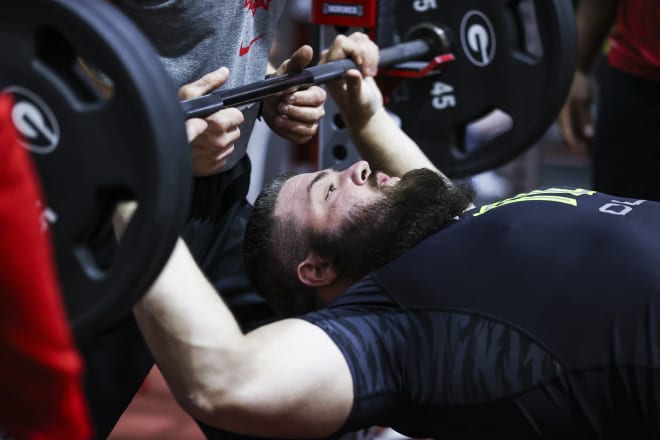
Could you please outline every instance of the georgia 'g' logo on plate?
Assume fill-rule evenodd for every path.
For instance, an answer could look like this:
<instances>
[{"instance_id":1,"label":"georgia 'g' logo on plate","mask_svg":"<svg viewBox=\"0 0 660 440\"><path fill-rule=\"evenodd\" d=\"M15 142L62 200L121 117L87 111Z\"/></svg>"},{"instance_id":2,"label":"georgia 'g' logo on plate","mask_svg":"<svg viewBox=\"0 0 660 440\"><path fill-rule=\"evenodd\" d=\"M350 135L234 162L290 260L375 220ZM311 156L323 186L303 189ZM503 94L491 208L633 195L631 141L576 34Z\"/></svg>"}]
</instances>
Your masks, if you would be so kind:
<instances>
[{"instance_id":1,"label":"georgia 'g' logo on plate","mask_svg":"<svg viewBox=\"0 0 660 440\"><path fill-rule=\"evenodd\" d=\"M496 36L491 22L486 15L479 11L475 10L471 10L462 18L460 29L460 33L461 45L466 56L474 65L482 67L491 63L494 59L496 46Z\"/></svg>"},{"instance_id":2,"label":"georgia 'g' logo on plate","mask_svg":"<svg viewBox=\"0 0 660 440\"><path fill-rule=\"evenodd\" d=\"M41 154L48 154L55 150L59 144L60 140L60 128L56 118L53 112L43 99L42 99L33 92L21 86L9 86L2 91L4 92L11 93L14 99L14 103L11 113L12 122L21 136L20 142L25 148L34 153Z\"/></svg>"}]
</instances>

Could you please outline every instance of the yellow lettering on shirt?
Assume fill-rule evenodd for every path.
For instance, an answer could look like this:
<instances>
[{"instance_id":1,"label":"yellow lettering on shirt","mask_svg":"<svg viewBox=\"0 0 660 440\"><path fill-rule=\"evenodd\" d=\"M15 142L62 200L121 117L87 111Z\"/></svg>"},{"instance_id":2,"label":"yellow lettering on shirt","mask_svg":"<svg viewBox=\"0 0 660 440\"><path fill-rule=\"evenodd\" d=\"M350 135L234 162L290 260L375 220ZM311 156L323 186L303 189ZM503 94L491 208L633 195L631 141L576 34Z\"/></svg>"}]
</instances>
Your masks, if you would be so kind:
<instances>
[{"instance_id":1,"label":"yellow lettering on shirt","mask_svg":"<svg viewBox=\"0 0 660 440\"><path fill-rule=\"evenodd\" d=\"M596 191L579 188L574 189L556 188L548 188L533 191L526 193L519 194L513 197L480 207L478 211L471 215L475 217L483 214L497 207L519 202L538 201L542 201L560 203L566 204L572 206L577 206L577 197L585 195L593 195Z\"/></svg>"}]
</instances>

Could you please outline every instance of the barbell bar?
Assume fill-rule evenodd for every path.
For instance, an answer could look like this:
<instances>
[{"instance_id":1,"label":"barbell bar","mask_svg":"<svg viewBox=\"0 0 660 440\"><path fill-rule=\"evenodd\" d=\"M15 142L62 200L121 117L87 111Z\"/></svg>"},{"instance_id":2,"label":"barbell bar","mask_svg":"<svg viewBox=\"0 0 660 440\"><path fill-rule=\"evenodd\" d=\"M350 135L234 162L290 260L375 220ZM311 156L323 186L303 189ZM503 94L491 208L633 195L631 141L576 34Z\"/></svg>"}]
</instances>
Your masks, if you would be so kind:
<instances>
[{"instance_id":1,"label":"barbell bar","mask_svg":"<svg viewBox=\"0 0 660 440\"><path fill-rule=\"evenodd\" d=\"M270 96L303 87L323 84L342 77L348 70L360 67L351 59L342 59L303 69L301 72L275 76L247 85L225 90L220 89L199 97L182 101L181 105L186 119L206 117L217 111L227 107L235 107L249 103L260 101ZM436 65L444 64L454 59L449 52L448 40L443 29L430 23L423 23L417 27L416 39L385 48L379 51L379 67L390 67L399 63L411 60L429 60L444 55Z\"/></svg>"}]
</instances>

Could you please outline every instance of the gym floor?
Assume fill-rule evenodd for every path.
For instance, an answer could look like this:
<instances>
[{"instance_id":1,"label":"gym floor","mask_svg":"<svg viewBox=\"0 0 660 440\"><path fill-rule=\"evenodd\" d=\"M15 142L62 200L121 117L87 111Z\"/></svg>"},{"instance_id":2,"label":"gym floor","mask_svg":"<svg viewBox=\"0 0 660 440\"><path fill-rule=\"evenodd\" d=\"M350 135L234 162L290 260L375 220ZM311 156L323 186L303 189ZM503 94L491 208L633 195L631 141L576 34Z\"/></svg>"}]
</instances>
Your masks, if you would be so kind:
<instances>
[{"instance_id":1,"label":"gym floor","mask_svg":"<svg viewBox=\"0 0 660 440\"><path fill-rule=\"evenodd\" d=\"M175 401L159 370L155 366L148 376L145 382L111 433L107 440L130 440L153 439L184 440L206 440L204 436L193 419L184 412Z\"/></svg>"}]
</instances>

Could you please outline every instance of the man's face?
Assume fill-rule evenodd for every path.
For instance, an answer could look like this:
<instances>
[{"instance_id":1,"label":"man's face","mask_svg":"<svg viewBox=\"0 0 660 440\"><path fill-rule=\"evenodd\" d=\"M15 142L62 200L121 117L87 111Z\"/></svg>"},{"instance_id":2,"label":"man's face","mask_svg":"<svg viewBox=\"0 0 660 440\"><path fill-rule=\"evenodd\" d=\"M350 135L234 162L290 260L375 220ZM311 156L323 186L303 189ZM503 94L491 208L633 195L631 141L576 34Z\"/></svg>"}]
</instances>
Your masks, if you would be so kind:
<instances>
[{"instance_id":1,"label":"man's face","mask_svg":"<svg viewBox=\"0 0 660 440\"><path fill-rule=\"evenodd\" d=\"M299 174L287 180L282 187L277 200L274 214L278 217L285 215L293 215L298 223L319 233L336 231L351 214L357 210L371 205L385 197L383 192L384 188L395 186L399 181L399 177L390 177L380 172L373 174L367 162L361 160L342 172L329 169L312 173Z\"/></svg>"},{"instance_id":2,"label":"man's face","mask_svg":"<svg viewBox=\"0 0 660 440\"><path fill-rule=\"evenodd\" d=\"M351 279L357 279L416 244L428 235L441 229L466 208L470 201L470 194L459 188L450 188L436 172L426 169L413 170L400 178L392 178L381 172L372 173L366 162L359 162L343 172L328 170L295 176L286 181L280 191L275 208L275 217L292 219L306 235L309 247L319 255L331 259L337 272Z\"/></svg>"},{"instance_id":3,"label":"man's face","mask_svg":"<svg viewBox=\"0 0 660 440\"><path fill-rule=\"evenodd\" d=\"M328 261L336 273L344 280L356 280L410 249L426 237L451 223L455 217L469 207L475 192L465 185L449 186L438 173L428 169L411 170L401 178L392 178L381 172L373 173L366 162L361 161L344 171L327 170L294 176L282 183L277 182L257 199L253 213L258 220L248 224L249 235L258 243L268 242L268 251L261 254L263 260L257 264L265 264L263 258L275 259L275 271L260 272L253 261L250 266L256 274L262 291L279 292L281 301L291 301L293 291L309 296L309 286L305 288L298 272L299 264L310 256L310 251ZM259 233L258 224L270 232L268 238Z\"/></svg>"}]
</instances>

